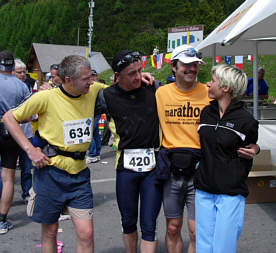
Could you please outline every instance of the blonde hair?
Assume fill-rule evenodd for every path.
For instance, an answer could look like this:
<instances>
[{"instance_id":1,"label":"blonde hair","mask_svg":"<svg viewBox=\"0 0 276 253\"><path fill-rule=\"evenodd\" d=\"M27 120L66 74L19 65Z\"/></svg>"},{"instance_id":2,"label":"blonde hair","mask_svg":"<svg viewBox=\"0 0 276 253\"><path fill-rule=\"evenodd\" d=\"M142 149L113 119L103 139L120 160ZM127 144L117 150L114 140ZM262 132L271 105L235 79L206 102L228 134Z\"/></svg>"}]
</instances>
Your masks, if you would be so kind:
<instances>
[{"instance_id":1,"label":"blonde hair","mask_svg":"<svg viewBox=\"0 0 276 253\"><path fill-rule=\"evenodd\" d=\"M221 64L214 66L212 69L212 74L215 74L219 81L219 88L226 87L228 87L231 98L235 98L243 95L247 87L248 80L246 74L238 68L230 65L222 64Z\"/></svg>"}]
</instances>

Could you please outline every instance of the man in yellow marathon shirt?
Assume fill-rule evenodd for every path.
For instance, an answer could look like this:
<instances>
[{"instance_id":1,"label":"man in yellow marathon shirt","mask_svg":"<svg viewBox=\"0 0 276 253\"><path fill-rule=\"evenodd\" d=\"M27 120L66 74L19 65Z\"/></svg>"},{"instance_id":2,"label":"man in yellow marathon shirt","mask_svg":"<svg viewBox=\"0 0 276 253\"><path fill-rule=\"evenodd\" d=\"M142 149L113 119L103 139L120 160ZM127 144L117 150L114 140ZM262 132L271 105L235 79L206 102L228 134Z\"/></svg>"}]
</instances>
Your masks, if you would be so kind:
<instances>
[{"instance_id":1,"label":"man in yellow marathon shirt","mask_svg":"<svg viewBox=\"0 0 276 253\"><path fill-rule=\"evenodd\" d=\"M188 226L190 241L187 253L195 253L195 213L194 202L195 192L193 183L193 179L197 164L200 158L200 141L197 129L199 124L201 111L205 106L209 104L208 90L207 86L197 81L197 76L199 68L199 64L204 64L199 53L192 47L188 45L183 45L174 49L171 58L171 69L175 73L176 81L159 88L156 93L156 97L158 114L163 136L161 147L157 163L157 167L163 171L164 186L163 191L163 200L164 212L167 220L166 245L168 253L183 253L183 242L181 232L183 221L183 214L185 203L187 207ZM240 154L249 159L252 158L252 153L256 153L258 146L252 144L251 148Z\"/></svg>"}]
</instances>

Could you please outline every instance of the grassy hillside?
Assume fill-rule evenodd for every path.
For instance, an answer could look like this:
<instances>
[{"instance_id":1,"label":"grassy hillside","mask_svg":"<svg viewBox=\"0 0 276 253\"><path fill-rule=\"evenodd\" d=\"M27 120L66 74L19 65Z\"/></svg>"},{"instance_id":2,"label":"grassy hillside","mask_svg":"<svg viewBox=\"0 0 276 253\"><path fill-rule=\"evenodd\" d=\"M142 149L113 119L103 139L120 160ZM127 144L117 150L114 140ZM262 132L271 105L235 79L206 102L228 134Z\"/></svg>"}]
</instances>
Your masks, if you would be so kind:
<instances>
[{"instance_id":1,"label":"grassy hillside","mask_svg":"<svg viewBox=\"0 0 276 253\"><path fill-rule=\"evenodd\" d=\"M265 78L264 78L269 86L269 96L274 96L276 99L276 56L259 56L259 66L262 66L266 71ZM171 75L170 65L163 63L162 69L157 70L152 67L149 59L147 59L146 67L144 71L149 72L155 77L155 79L159 80L163 83L166 83L166 79L168 75ZM211 79L210 71L212 66L212 58L205 58L206 65L200 67L198 78L199 82L205 83ZM244 70L247 74L249 78L253 76L253 63L249 61L244 56ZM113 74L113 70L108 70L100 74L100 79L104 79L108 84L110 79ZM232 56L232 63L234 60Z\"/></svg>"}]
</instances>

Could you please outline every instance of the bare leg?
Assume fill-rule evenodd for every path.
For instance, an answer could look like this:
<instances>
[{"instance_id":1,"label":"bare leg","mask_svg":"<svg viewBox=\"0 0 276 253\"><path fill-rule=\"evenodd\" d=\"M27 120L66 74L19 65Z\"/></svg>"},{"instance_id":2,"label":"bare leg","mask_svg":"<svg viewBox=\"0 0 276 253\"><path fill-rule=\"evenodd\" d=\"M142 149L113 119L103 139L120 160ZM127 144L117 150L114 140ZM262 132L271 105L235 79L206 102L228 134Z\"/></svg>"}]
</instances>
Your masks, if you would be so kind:
<instances>
[{"instance_id":1,"label":"bare leg","mask_svg":"<svg viewBox=\"0 0 276 253\"><path fill-rule=\"evenodd\" d=\"M140 253L155 253L157 248L157 240L153 241L146 241L142 239L141 238Z\"/></svg>"},{"instance_id":2,"label":"bare leg","mask_svg":"<svg viewBox=\"0 0 276 253\"><path fill-rule=\"evenodd\" d=\"M195 239L196 241L195 230L195 220L189 219L188 220L188 227L190 240L188 248L187 253L194 253L196 252Z\"/></svg>"},{"instance_id":3,"label":"bare leg","mask_svg":"<svg viewBox=\"0 0 276 253\"><path fill-rule=\"evenodd\" d=\"M123 234L123 240L125 245L126 251L128 253L136 253L137 251L137 247L138 235L136 230L135 232L134 232L130 234Z\"/></svg>"},{"instance_id":4,"label":"bare leg","mask_svg":"<svg viewBox=\"0 0 276 253\"><path fill-rule=\"evenodd\" d=\"M53 223L55 224L42 224L42 253L56 253L57 251L57 242L56 244L57 239L57 235L58 223Z\"/></svg>"},{"instance_id":5,"label":"bare leg","mask_svg":"<svg viewBox=\"0 0 276 253\"><path fill-rule=\"evenodd\" d=\"M14 191L14 183L15 171L14 169L10 169L3 167L2 168L1 174L2 182L2 189L0 211L1 214L7 214L11 205L13 199Z\"/></svg>"},{"instance_id":6,"label":"bare leg","mask_svg":"<svg viewBox=\"0 0 276 253\"><path fill-rule=\"evenodd\" d=\"M77 238L77 244L76 253L93 253L94 251L94 243L93 224L93 219L85 220L77 219L73 217L72 216L72 220L74 224L76 230Z\"/></svg>"},{"instance_id":7,"label":"bare leg","mask_svg":"<svg viewBox=\"0 0 276 253\"><path fill-rule=\"evenodd\" d=\"M183 216L182 216L178 218L171 218L173 219L167 218L167 228L165 240L168 253L182 253L183 249L183 242L181 234L181 230L183 222Z\"/></svg>"}]
</instances>

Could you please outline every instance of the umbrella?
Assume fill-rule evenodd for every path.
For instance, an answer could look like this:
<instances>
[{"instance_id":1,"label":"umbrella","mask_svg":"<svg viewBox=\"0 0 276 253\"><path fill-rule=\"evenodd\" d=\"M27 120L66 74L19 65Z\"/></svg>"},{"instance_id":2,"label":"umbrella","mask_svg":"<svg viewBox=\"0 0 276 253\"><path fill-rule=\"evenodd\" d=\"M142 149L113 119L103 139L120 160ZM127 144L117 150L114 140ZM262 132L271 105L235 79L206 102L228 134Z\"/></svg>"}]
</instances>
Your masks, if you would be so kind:
<instances>
[{"instance_id":1,"label":"umbrella","mask_svg":"<svg viewBox=\"0 0 276 253\"><path fill-rule=\"evenodd\" d=\"M253 113L255 118L257 118L257 104L258 90L257 70L258 60L257 55L271 55L276 54L276 0L247 0L238 8L225 20L210 34L195 48L202 52L203 56L213 56L213 64L215 61L215 56L219 56L244 55L253 54L253 77L254 81L253 98L254 96L253 105Z\"/></svg>"}]
</instances>

